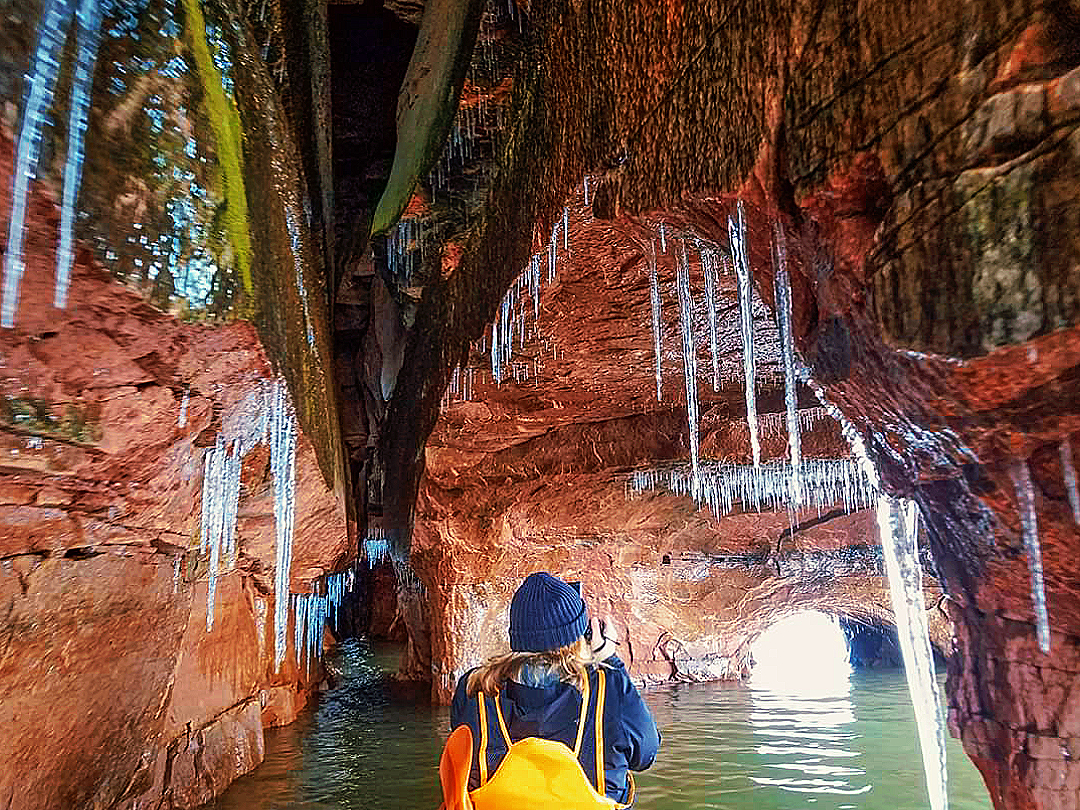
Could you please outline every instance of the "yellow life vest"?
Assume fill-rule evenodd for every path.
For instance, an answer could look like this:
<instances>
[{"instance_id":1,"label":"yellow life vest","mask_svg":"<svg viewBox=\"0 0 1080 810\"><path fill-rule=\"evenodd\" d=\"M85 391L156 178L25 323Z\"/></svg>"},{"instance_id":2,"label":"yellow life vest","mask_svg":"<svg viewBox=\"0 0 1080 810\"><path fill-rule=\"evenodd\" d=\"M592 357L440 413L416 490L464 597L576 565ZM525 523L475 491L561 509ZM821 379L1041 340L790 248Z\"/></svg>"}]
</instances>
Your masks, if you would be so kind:
<instances>
[{"instance_id":1,"label":"yellow life vest","mask_svg":"<svg viewBox=\"0 0 1080 810\"><path fill-rule=\"evenodd\" d=\"M487 727L487 712L483 693L478 693L481 736L478 760L480 786L470 793L468 783L472 763L473 745L471 730L467 725L460 726L451 733L444 748L439 768L444 800L443 810L622 810L634 802L633 778L628 774L630 793L628 804L621 804L603 794L605 781L603 721L605 678L603 669L599 669L594 731L596 756L596 788L591 784L578 759L587 717L590 690L586 679L574 750L561 742L529 736L512 744L497 695L494 700L499 726L508 750L489 780L486 773Z\"/></svg>"}]
</instances>

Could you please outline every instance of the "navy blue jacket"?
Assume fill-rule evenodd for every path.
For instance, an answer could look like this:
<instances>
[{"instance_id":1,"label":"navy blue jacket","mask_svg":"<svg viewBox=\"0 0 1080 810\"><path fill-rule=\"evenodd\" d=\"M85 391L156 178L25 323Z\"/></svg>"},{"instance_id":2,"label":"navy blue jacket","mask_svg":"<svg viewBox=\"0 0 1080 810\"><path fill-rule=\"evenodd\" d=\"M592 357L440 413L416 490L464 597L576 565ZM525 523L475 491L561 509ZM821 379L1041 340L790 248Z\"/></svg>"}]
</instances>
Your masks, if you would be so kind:
<instances>
[{"instance_id":1,"label":"navy blue jacket","mask_svg":"<svg viewBox=\"0 0 1080 810\"><path fill-rule=\"evenodd\" d=\"M603 730L606 749L604 753L606 795L624 803L628 796L627 770L641 771L651 766L659 748L660 736L652 717L618 657L612 655L606 662L606 692ZM532 687L508 680L498 697L513 742L528 737L539 737L563 742L572 749L576 738L583 694L574 686L561 682L547 687ZM466 724L471 728L474 744L474 761L469 783L470 790L480 786L476 755L479 747L480 733L477 697L465 694L469 672L458 681L451 707L451 728ZM590 701L579 759L590 782L595 781L595 748L594 731L597 672L590 666ZM492 775L507 751L491 698L487 698L488 775Z\"/></svg>"}]
</instances>

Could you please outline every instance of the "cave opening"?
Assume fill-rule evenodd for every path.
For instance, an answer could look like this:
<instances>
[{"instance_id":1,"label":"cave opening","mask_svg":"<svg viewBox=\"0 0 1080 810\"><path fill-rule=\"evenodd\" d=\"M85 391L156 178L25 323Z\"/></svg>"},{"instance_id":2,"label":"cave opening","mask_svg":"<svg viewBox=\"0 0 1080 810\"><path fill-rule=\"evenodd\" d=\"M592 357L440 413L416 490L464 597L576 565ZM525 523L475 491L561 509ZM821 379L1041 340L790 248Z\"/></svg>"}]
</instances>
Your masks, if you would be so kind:
<instances>
[{"instance_id":1,"label":"cave opening","mask_svg":"<svg viewBox=\"0 0 1080 810\"><path fill-rule=\"evenodd\" d=\"M780 619L762 632L752 644L753 665L750 678L751 685L797 695L827 694L837 692L846 694L852 668L847 637L839 619L821 611L803 611Z\"/></svg>"}]
</instances>

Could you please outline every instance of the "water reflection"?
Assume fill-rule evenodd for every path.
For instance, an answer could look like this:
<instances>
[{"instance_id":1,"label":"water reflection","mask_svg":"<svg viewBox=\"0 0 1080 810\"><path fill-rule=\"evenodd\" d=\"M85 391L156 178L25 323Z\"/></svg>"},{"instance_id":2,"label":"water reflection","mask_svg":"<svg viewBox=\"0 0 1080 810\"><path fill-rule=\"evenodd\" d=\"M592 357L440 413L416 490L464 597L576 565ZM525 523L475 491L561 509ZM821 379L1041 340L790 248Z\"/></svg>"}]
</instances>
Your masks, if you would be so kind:
<instances>
[{"instance_id":1,"label":"water reflection","mask_svg":"<svg viewBox=\"0 0 1080 810\"><path fill-rule=\"evenodd\" d=\"M851 698L851 672L844 635L834 619L819 613L800 613L779 622L764 633L752 650L757 663L750 684L752 705L750 720L754 735L767 741L754 748L761 760L762 774L749 776L752 782L790 792L859 795L871 790L857 747L859 736L854 730L856 714Z\"/></svg>"},{"instance_id":2,"label":"water reflection","mask_svg":"<svg viewBox=\"0 0 1080 810\"><path fill-rule=\"evenodd\" d=\"M806 807L822 810L923 810L927 802L912 713L902 672L846 674L831 693L794 695L756 678L750 683L679 684L649 690L643 694L664 735L657 765L638 777L638 810L790 810ZM255 773L238 781L211 807L233 810L254 808L312 810L383 807L434 808L439 804L437 761L449 724L446 710L393 700L380 673L397 667L397 650L371 649L363 642L348 642L337 657L345 671L342 683L292 726L267 732L267 760ZM977 771L962 753L958 742L950 738L949 798L952 810L989 810L990 803ZM809 674L808 661L788 669Z\"/></svg>"}]
</instances>

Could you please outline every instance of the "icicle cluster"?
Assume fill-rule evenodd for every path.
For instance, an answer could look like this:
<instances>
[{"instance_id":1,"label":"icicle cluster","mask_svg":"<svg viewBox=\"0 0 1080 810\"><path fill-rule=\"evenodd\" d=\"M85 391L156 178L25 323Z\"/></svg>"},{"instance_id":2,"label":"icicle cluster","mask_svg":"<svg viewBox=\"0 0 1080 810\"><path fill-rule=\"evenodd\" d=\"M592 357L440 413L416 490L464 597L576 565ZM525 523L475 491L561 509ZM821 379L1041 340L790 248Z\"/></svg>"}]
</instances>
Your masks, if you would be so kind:
<instances>
[{"instance_id":1,"label":"icicle cluster","mask_svg":"<svg viewBox=\"0 0 1080 810\"><path fill-rule=\"evenodd\" d=\"M694 485L694 472L691 466L681 465L658 469L636 471L629 476L628 485L631 494L637 495L646 491L663 489L677 495L692 497L702 507L707 507L718 517L730 513L737 503L745 510L776 510L797 507L791 500L793 468L788 462L773 462L760 465L739 465L716 462L701 462L698 472L698 485ZM842 504L848 512L866 508L876 502L878 489L875 482L868 478L861 466L851 459L816 459L805 461L801 469L804 500L801 505L823 507Z\"/></svg>"},{"instance_id":2,"label":"icicle cluster","mask_svg":"<svg viewBox=\"0 0 1080 810\"><path fill-rule=\"evenodd\" d=\"M207 451L204 457L204 472L202 498L201 536L200 551L210 554L208 573L206 631L213 630L217 581L223 556L226 570L236 563L236 519L240 493L240 476L244 452L242 440L236 439L228 449L224 437L219 434L215 446Z\"/></svg>"},{"instance_id":3,"label":"icicle cluster","mask_svg":"<svg viewBox=\"0 0 1080 810\"><path fill-rule=\"evenodd\" d=\"M340 604L345 594L351 590L354 579L351 571L331 575L326 579L325 593L319 595L317 583L311 594L293 594L292 599L294 614L294 647L298 667L303 667L310 674L313 662L321 659L324 627L328 619L336 625Z\"/></svg>"},{"instance_id":4,"label":"icicle cluster","mask_svg":"<svg viewBox=\"0 0 1080 810\"><path fill-rule=\"evenodd\" d=\"M235 566L238 554L236 523L241 486L241 475L244 455L260 442L270 441L274 483L278 562L285 560L285 565L278 568L278 577L285 576L284 582L276 582L276 588L284 588L284 594L275 606L275 620L287 619L288 601L288 567L291 562L291 545L295 490L293 459L297 430L286 384L280 380L266 381L242 402L226 411L222 418L222 427L214 445L205 452L200 529L200 553L208 556L207 631L213 630L217 581L220 574ZM189 393L185 393L178 422L181 427L186 426Z\"/></svg>"},{"instance_id":5,"label":"icicle cluster","mask_svg":"<svg viewBox=\"0 0 1080 810\"><path fill-rule=\"evenodd\" d=\"M46 0L37 28L35 48L31 60L26 98L14 162L11 212L3 269L3 290L0 299L0 327L13 328L18 306L19 287L25 268L23 252L31 180L36 177L44 130L48 123L60 67L60 61L72 13L72 0ZM71 263L71 247L77 194L81 180L83 145L90 90L98 48L101 9L99 0L81 0L75 15L77 22L76 54L72 80L67 149L63 175L60 246L58 250L55 300L58 306L64 306Z\"/></svg>"},{"instance_id":6,"label":"icicle cluster","mask_svg":"<svg viewBox=\"0 0 1080 810\"><path fill-rule=\"evenodd\" d=\"M429 174L428 181L433 200L452 191L451 180L459 184L470 183L479 188L489 183L487 159L496 152L496 137L503 129L506 118L507 97L490 91L507 71L502 63L499 45L502 39L499 27L517 16L511 0L504 9L502 2L489 1L482 15L471 62L467 71L465 85L450 133L441 155ZM470 171L466 171L466 164L471 164Z\"/></svg>"},{"instance_id":7,"label":"icicle cluster","mask_svg":"<svg viewBox=\"0 0 1080 810\"><path fill-rule=\"evenodd\" d=\"M498 386L506 379L508 366L518 382L528 378L528 371L513 371L512 357L516 343L519 348L524 348L527 330L526 297L531 299L534 322L539 320L540 295L544 286L554 283L557 270L557 248L560 223L555 224L546 248L532 256L526 269L516 278L503 298L491 328L490 356L492 377ZM539 364L533 360L532 374L539 375ZM544 274L545 258L547 268Z\"/></svg>"},{"instance_id":8,"label":"icicle cluster","mask_svg":"<svg viewBox=\"0 0 1080 810\"><path fill-rule=\"evenodd\" d=\"M763 438L772 438L788 434L789 428L789 416L788 411L763 413L758 415L759 435ZM820 407L797 409L796 416L801 431L812 429L814 424L828 417L826 411Z\"/></svg>"},{"instance_id":9,"label":"icicle cluster","mask_svg":"<svg viewBox=\"0 0 1080 810\"><path fill-rule=\"evenodd\" d=\"M393 278L403 282L405 286L410 286L417 271L423 266L424 254L424 238L423 221L415 216L400 219L386 239L386 252L388 268Z\"/></svg>"},{"instance_id":10,"label":"icicle cluster","mask_svg":"<svg viewBox=\"0 0 1080 810\"><path fill-rule=\"evenodd\" d=\"M285 657L289 599L289 578L292 559L292 549L295 508L295 457L298 429L286 384L280 379L274 387L267 429L271 453L271 468L273 479L275 525L276 533L275 594L274 620L275 624L275 668L279 669Z\"/></svg>"},{"instance_id":11,"label":"icicle cluster","mask_svg":"<svg viewBox=\"0 0 1080 810\"><path fill-rule=\"evenodd\" d=\"M697 391L697 370L696 353L697 345L693 330L693 315L689 273L689 259L686 241L680 239L677 255L677 290L680 307L680 317L682 340L682 350L686 391L687 414L690 442L691 468L695 491L699 476L699 425Z\"/></svg>"},{"instance_id":12,"label":"icicle cluster","mask_svg":"<svg viewBox=\"0 0 1080 810\"><path fill-rule=\"evenodd\" d=\"M786 261L786 247L782 227L777 223L774 234L774 287L775 307L784 364L785 384L785 399L790 463L793 471L791 482L792 489L791 500L797 507L802 501L800 416L798 410L791 305L791 292Z\"/></svg>"},{"instance_id":13,"label":"icicle cluster","mask_svg":"<svg viewBox=\"0 0 1080 810\"><path fill-rule=\"evenodd\" d=\"M476 369L469 367L463 369L459 366L455 366L442 402L442 407L447 407L456 403L473 400L475 392Z\"/></svg>"},{"instance_id":14,"label":"icicle cluster","mask_svg":"<svg viewBox=\"0 0 1080 810\"><path fill-rule=\"evenodd\" d=\"M882 494L877 503L877 514L890 591L909 688L916 719L931 809L946 810L948 806L945 736L945 719L935 673L922 586L922 574L917 545L918 506L911 500L897 501Z\"/></svg>"},{"instance_id":15,"label":"icicle cluster","mask_svg":"<svg viewBox=\"0 0 1080 810\"><path fill-rule=\"evenodd\" d=\"M362 545L363 557L367 562L369 566L376 566L390 559L390 549L389 538L380 526L369 527Z\"/></svg>"},{"instance_id":16,"label":"icicle cluster","mask_svg":"<svg viewBox=\"0 0 1080 810\"><path fill-rule=\"evenodd\" d=\"M1050 653L1050 629L1037 520L1034 492L1027 463L1019 460L1009 470L1015 486L1019 508L1022 539L1029 566L1031 597L1035 615L1038 642L1043 653Z\"/></svg>"},{"instance_id":17,"label":"icicle cluster","mask_svg":"<svg viewBox=\"0 0 1080 810\"><path fill-rule=\"evenodd\" d=\"M755 373L752 297L753 291L749 257L749 246L747 242L744 207L739 200L736 217L729 219L729 235L732 263L735 268L738 280L744 365L744 379L747 422L749 429L753 461L755 466L760 464L760 444L758 436L756 408Z\"/></svg>"},{"instance_id":18,"label":"icicle cluster","mask_svg":"<svg viewBox=\"0 0 1080 810\"><path fill-rule=\"evenodd\" d=\"M393 563L398 590L401 593L417 594L422 597L426 593L426 589L409 564L395 559Z\"/></svg>"}]
</instances>

